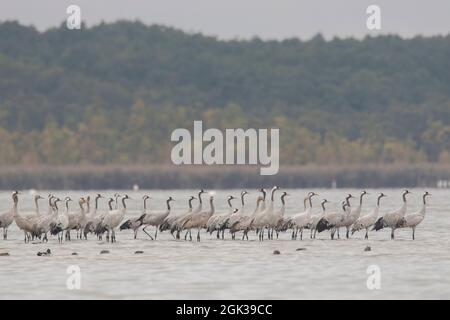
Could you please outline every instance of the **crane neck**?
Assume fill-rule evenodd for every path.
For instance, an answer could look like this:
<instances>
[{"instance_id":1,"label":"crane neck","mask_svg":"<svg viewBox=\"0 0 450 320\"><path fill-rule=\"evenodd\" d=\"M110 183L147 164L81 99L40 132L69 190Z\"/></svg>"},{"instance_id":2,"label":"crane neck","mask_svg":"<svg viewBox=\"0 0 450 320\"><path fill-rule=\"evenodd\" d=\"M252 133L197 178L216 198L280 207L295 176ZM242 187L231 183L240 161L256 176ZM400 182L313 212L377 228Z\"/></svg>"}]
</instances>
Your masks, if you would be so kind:
<instances>
[{"instance_id":1,"label":"crane neck","mask_svg":"<svg viewBox=\"0 0 450 320\"><path fill-rule=\"evenodd\" d=\"M379 196L377 200L377 207L381 206L380 205L380 203L382 196Z\"/></svg>"},{"instance_id":2,"label":"crane neck","mask_svg":"<svg viewBox=\"0 0 450 320\"><path fill-rule=\"evenodd\" d=\"M12 211L14 217L17 213L18 209L18 198L17 194L14 194L13 198L13 202Z\"/></svg>"},{"instance_id":3,"label":"crane neck","mask_svg":"<svg viewBox=\"0 0 450 320\"><path fill-rule=\"evenodd\" d=\"M196 210L194 211L198 212L201 212L202 208L202 197L201 199L202 192L199 192L198 196L199 202Z\"/></svg>"},{"instance_id":4,"label":"crane neck","mask_svg":"<svg viewBox=\"0 0 450 320\"><path fill-rule=\"evenodd\" d=\"M261 203L263 200L262 198L258 198L256 202L256 206L254 212L253 211L253 216L254 216L260 211L260 207Z\"/></svg>"},{"instance_id":5,"label":"crane neck","mask_svg":"<svg viewBox=\"0 0 450 320\"><path fill-rule=\"evenodd\" d=\"M38 202L39 199L37 198L35 198L35 209L37 214L40 215L39 203Z\"/></svg>"},{"instance_id":6,"label":"crane neck","mask_svg":"<svg viewBox=\"0 0 450 320\"><path fill-rule=\"evenodd\" d=\"M212 215L215 211L214 202L213 204L213 200L211 197L210 202L210 211Z\"/></svg>"},{"instance_id":7,"label":"crane neck","mask_svg":"<svg viewBox=\"0 0 450 320\"><path fill-rule=\"evenodd\" d=\"M283 206L285 205L285 196L287 195L283 194L281 197L281 201Z\"/></svg>"},{"instance_id":8,"label":"crane neck","mask_svg":"<svg viewBox=\"0 0 450 320\"><path fill-rule=\"evenodd\" d=\"M99 210L98 209L98 202L100 197L98 195L95 199L95 211Z\"/></svg>"},{"instance_id":9,"label":"crane neck","mask_svg":"<svg viewBox=\"0 0 450 320\"><path fill-rule=\"evenodd\" d=\"M52 196L48 198L48 214L51 214L53 209L53 205L52 202L53 196Z\"/></svg>"},{"instance_id":10,"label":"crane neck","mask_svg":"<svg viewBox=\"0 0 450 320\"><path fill-rule=\"evenodd\" d=\"M147 202L148 198L144 198L143 203L143 207L145 212L147 209Z\"/></svg>"},{"instance_id":11,"label":"crane neck","mask_svg":"<svg viewBox=\"0 0 450 320\"><path fill-rule=\"evenodd\" d=\"M167 210L170 211L171 210L170 201L172 200L168 199L166 202L167 206Z\"/></svg>"},{"instance_id":12,"label":"crane neck","mask_svg":"<svg viewBox=\"0 0 450 320\"><path fill-rule=\"evenodd\" d=\"M85 210L83 204L84 203L80 201L79 204L82 216L83 215L84 217L85 213Z\"/></svg>"},{"instance_id":13,"label":"crane neck","mask_svg":"<svg viewBox=\"0 0 450 320\"><path fill-rule=\"evenodd\" d=\"M423 197L423 205L425 206L427 204L426 201L426 196L428 195L424 194Z\"/></svg>"},{"instance_id":14,"label":"crane neck","mask_svg":"<svg viewBox=\"0 0 450 320\"><path fill-rule=\"evenodd\" d=\"M350 198L349 195L346 199L346 206L350 207Z\"/></svg>"},{"instance_id":15,"label":"crane neck","mask_svg":"<svg viewBox=\"0 0 450 320\"><path fill-rule=\"evenodd\" d=\"M245 204L244 203L244 198L245 194L244 192L241 196L241 202L243 208Z\"/></svg>"},{"instance_id":16,"label":"crane neck","mask_svg":"<svg viewBox=\"0 0 450 320\"><path fill-rule=\"evenodd\" d=\"M274 197L275 191L278 189L274 188L271 193L271 200L272 204L274 201Z\"/></svg>"}]
</instances>

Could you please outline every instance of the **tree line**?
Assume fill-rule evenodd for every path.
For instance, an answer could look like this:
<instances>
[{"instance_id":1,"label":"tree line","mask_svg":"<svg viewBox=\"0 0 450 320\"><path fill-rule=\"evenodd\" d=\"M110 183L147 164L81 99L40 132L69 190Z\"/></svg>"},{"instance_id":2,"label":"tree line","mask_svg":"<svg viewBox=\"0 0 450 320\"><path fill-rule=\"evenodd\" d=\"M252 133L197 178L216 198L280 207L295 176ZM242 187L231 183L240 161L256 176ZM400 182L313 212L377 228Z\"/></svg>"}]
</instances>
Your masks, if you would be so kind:
<instances>
[{"instance_id":1,"label":"tree line","mask_svg":"<svg viewBox=\"0 0 450 320\"><path fill-rule=\"evenodd\" d=\"M194 34L158 25L147 26L139 22L122 21L101 24L80 30L67 30L64 25L41 32L13 21L0 23L0 165L31 165L35 164L68 165L77 164L96 165L169 164L171 151L170 133L177 128L191 128L194 120L203 120L204 126L216 128L280 128L280 165L318 165L450 163L450 36L403 38L395 36L367 37L361 40L336 38L327 41L319 35L307 41L288 39L280 41L263 41L259 39L225 41L199 34Z\"/></svg>"}]
</instances>

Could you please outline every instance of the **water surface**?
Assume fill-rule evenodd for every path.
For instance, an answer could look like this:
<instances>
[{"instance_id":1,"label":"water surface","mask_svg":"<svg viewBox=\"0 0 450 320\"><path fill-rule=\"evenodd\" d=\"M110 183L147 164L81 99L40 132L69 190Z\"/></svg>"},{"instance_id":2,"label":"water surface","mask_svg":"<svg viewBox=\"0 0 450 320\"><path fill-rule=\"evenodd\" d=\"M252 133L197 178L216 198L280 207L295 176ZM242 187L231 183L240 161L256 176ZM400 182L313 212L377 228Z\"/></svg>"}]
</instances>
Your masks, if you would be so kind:
<instances>
[{"instance_id":1,"label":"water surface","mask_svg":"<svg viewBox=\"0 0 450 320\"><path fill-rule=\"evenodd\" d=\"M351 239L329 240L329 233L320 234L318 239L290 240L290 233L282 233L279 240L259 242L254 234L250 234L250 241L232 240L227 232L225 242L202 232L202 242L176 241L167 233L160 234L157 241L152 241L141 231L137 240L132 240L132 232L117 232L117 243L111 244L91 238L87 241L77 240L60 244L52 237L48 243L23 243L23 233L13 223L7 241L0 240L0 253L9 252L10 256L0 256L0 299L26 298L55 299L307 299L393 299L450 299L450 250L448 233L450 228L450 190L427 190L433 193L425 220L417 229L416 241L412 241L410 229L398 230L396 241L391 241L389 231L372 232L368 241L363 239L364 233L355 234ZM151 195L150 207L159 210L164 209L164 200L169 194L176 199L174 210L178 214L186 210L188 197L195 190L128 191L133 200L129 204L129 216L138 215L141 205L140 199L145 192ZM333 190L314 190L332 202L331 208L335 208L347 193L359 194L360 190L341 189ZM307 190L287 190L291 195L287 201L287 216L302 210L302 199ZM401 190L382 189L389 197L382 202L381 213L400 207L401 201ZM81 290L69 290L66 285L67 267L77 265L81 270ZM381 272L381 290L367 289L367 267L377 265ZM217 190L215 195L218 211L226 210L225 197L230 194L238 196L239 190ZM26 190L20 197L19 212L31 212L33 208L32 196ZM408 213L420 208L422 189L413 189ZM10 192L0 192L0 213L11 207ZM364 203L363 214L374 208L377 190L368 190L371 194ZM94 197L95 191L83 192L53 192L60 197L69 195L74 198L88 194ZM249 189L247 212L253 211L257 192ZM52 251L52 256L40 257L35 254L48 248ZM314 212L320 212L319 201L315 200ZM106 209L106 201L100 203L101 211ZM99 191L103 194L110 195L116 191ZM41 202L42 212L47 210L46 204ZM100 250L110 250L109 254L100 254ZM365 246L370 246L372 251L364 252ZM282 254L274 255L273 250L279 250ZM49 191L39 191L44 197ZM144 254L134 254L139 249Z\"/></svg>"}]
</instances>

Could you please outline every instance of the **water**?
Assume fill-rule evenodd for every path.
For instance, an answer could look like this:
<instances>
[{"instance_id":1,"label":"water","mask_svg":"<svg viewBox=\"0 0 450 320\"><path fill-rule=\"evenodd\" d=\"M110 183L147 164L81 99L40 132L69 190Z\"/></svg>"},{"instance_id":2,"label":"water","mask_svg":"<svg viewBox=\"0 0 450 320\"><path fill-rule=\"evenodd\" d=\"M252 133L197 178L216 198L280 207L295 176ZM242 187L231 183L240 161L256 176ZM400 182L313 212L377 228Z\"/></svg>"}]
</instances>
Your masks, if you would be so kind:
<instances>
[{"instance_id":1,"label":"water","mask_svg":"<svg viewBox=\"0 0 450 320\"><path fill-rule=\"evenodd\" d=\"M318 239L290 240L290 233L282 233L279 240L259 242L254 234L250 234L251 241L231 241L228 233L225 242L202 232L202 242L174 241L168 233L158 234L158 241L152 241L140 231L138 240L132 240L132 232L117 232L117 243L111 244L91 239L87 241L75 240L59 244L54 237L47 243L24 244L22 234L13 223L7 241L0 240L0 252L8 252L11 256L0 256L0 299L54 299L307 299L392 299L450 299L450 252L448 232L450 228L450 203L449 190L429 190L432 194L426 218L417 229L416 241L412 241L410 229L398 230L394 241L389 240L390 234L388 230L371 233L369 241L363 240L364 232L357 234L350 240L329 240L329 233L320 234ZM196 192L192 190L152 191L148 192L152 198L150 208L163 209L165 199L169 194L176 199L175 212L186 211L187 196ZM287 190L291 195L287 201L287 215L300 211L304 194L310 190ZM381 190L390 196L382 201L381 213L400 207L401 200L400 190ZM69 276L66 269L71 265L79 266L81 271L81 290L68 290L66 283ZM321 198L326 197L335 207L348 192L358 194L359 190L315 190ZM367 268L372 265L379 266L381 274L381 290L367 289ZM218 190L215 195L218 212L226 209L225 197L230 194L239 195L239 190ZM418 210L423 189L415 189L410 197L408 213ZM128 191L133 200L128 205L136 216L141 205L140 197L147 192ZM32 196L25 192L21 195L19 206L21 212L33 211ZM11 206L10 192L1 192L0 197L0 213ZM363 214L373 207L378 190L367 190L372 193L365 201ZM84 192L54 192L58 196L70 195L74 198L88 194ZM247 212L253 210L256 192L251 190ZM51 248L52 256L40 257L36 253ZM316 199L314 212L321 210ZM100 255L100 250L110 250L109 254ZM372 251L364 252L366 245L371 245ZM46 205L41 202L42 211L47 211ZM107 196L114 191L100 191ZM273 250L279 250L282 254L274 255ZM103 200L101 210L107 206ZM49 191L41 191L45 197ZM141 249L143 254L134 254Z\"/></svg>"}]
</instances>

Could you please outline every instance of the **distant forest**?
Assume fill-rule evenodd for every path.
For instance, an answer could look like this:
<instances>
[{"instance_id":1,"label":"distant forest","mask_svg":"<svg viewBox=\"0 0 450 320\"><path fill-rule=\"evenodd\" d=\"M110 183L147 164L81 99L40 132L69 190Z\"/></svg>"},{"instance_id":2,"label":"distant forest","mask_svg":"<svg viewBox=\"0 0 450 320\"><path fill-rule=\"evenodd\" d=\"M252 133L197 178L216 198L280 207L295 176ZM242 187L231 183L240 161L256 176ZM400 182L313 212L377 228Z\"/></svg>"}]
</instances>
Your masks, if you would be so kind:
<instances>
[{"instance_id":1,"label":"distant forest","mask_svg":"<svg viewBox=\"0 0 450 320\"><path fill-rule=\"evenodd\" d=\"M289 39L281 41L263 41L259 39L223 41L200 34L192 34L158 25L147 26L139 22L120 21L76 30L67 30L65 25L42 32L15 22L0 22L0 165L75 165L170 164L171 132L178 127L191 128L194 120L203 120L205 128L280 128L280 165L418 164L425 163L450 164L450 36L403 38L395 36L368 37L362 40L350 39L324 40L319 34L308 41Z\"/></svg>"}]
</instances>

